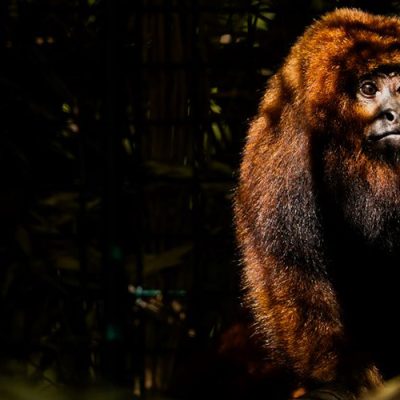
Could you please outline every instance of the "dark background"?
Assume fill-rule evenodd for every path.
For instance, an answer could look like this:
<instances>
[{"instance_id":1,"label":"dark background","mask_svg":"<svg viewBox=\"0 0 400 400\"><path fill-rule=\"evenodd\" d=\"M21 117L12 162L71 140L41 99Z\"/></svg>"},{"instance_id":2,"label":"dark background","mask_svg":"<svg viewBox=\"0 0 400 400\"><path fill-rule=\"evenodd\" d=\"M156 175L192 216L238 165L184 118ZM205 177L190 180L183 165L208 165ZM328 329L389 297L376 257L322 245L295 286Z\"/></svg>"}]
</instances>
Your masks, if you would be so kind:
<instances>
[{"instance_id":1,"label":"dark background","mask_svg":"<svg viewBox=\"0 0 400 400\"><path fill-rule=\"evenodd\" d=\"M232 217L232 197L247 126L256 109L267 79L279 66L291 45L313 19L337 6L353 6L380 13L400 13L399 1L271 0L2 0L0 4L0 371L3 383L16 378L43 388L115 388L123 391L121 398L175 399L220 398L240 399L258 396L275 398L285 383L275 380L260 351L252 346L240 300L239 280L240 264L234 240Z\"/></svg>"}]
</instances>

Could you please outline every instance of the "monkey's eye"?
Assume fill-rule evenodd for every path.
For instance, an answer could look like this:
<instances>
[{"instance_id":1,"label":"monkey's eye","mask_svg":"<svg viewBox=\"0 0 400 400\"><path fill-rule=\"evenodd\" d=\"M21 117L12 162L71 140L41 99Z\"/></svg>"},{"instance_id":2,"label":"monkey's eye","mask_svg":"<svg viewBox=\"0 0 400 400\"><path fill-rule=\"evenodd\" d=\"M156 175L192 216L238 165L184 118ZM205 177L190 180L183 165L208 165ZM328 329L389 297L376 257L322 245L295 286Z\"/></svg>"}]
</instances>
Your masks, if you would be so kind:
<instances>
[{"instance_id":1,"label":"monkey's eye","mask_svg":"<svg viewBox=\"0 0 400 400\"><path fill-rule=\"evenodd\" d=\"M370 81L365 81L361 83L360 87L359 91L360 89L361 94L367 97L373 97L378 91L378 89L374 82Z\"/></svg>"}]
</instances>

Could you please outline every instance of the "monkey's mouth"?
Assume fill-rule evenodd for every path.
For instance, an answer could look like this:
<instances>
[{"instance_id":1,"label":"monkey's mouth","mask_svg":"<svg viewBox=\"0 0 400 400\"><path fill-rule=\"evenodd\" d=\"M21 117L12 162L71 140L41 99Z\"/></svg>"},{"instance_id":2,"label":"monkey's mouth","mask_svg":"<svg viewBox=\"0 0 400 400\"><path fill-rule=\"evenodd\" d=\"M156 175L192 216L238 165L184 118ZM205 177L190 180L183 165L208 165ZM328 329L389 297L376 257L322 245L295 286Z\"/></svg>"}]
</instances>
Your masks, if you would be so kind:
<instances>
[{"instance_id":1,"label":"monkey's mouth","mask_svg":"<svg viewBox=\"0 0 400 400\"><path fill-rule=\"evenodd\" d=\"M390 130L382 132L374 132L368 135L368 141L371 147L380 153L389 154L395 153L398 154L400 150L400 130Z\"/></svg>"},{"instance_id":2,"label":"monkey's mouth","mask_svg":"<svg viewBox=\"0 0 400 400\"><path fill-rule=\"evenodd\" d=\"M396 130L383 132L376 133L376 132L371 133L368 137L369 140L373 142L378 142L384 140L384 141L389 140L400 140L400 129Z\"/></svg>"},{"instance_id":3,"label":"monkey's mouth","mask_svg":"<svg viewBox=\"0 0 400 400\"><path fill-rule=\"evenodd\" d=\"M388 149L392 148L398 150L400 147L400 128L395 130L390 130L382 132L372 132L368 137L368 141L375 147L379 149Z\"/></svg>"}]
</instances>

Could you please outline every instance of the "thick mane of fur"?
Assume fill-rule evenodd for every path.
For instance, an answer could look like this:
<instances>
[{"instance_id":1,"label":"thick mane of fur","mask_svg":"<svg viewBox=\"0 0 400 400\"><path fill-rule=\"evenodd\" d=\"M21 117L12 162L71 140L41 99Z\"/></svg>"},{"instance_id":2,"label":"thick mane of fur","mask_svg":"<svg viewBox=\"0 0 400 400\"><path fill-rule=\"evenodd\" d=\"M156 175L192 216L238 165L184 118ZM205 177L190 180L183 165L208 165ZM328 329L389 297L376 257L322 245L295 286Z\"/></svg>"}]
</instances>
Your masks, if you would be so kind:
<instances>
[{"instance_id":1,"label":"thick mane of fur","mask_svg":"<svg viewBox=\"0 0 400 400\"><path fill-rule=\"evenodd\" d=\"M361 138L362 129L369 117L358 108L354 97L354 89L359 78L381 67L400 69L400 22L398 18L371 15L355 9L340 9L326 15L309 27L294 45L280 70L270 80L257 115L250 127L244 152L235 204L235 218L238 242L242 250L244 266L244 285L247 301L254 314L257 327L265 339L265 346L271 359L292 372L300 382L329 382L340 378L341 360L340 349L347 347L341 312L341 306L328 272L330 260L327 251L323 197L332 196L335 205L335 190L342 194L344 218L348 214L362 234L373 236L387 228L382 226L393 208L400 210L400 190L399 169L378 160L372 160L363 153ZM357 379L360 386L374 386L380 379L374 366L367 363Z\"/></svg>"},{"instance_id":2,"label":"thick mane of fur","mask_svg":"<svg viewBox=\"0 0 400 400\"><path fill-rule=\"evenodd\" d=\"M318 129L325 123L329 112L344 112L345 122L352 114L352 110L348 110L346 98L337 96L346 91L346 85L352 84L351 79L356 78L385 65L398 67L400 63L400 26L399 19L367 14L361 11L349 9L340 9L325 16L307 29L303 36L296 43L275 78L271 80L269 90L267 90L261 107L268 113L268 107L275 108L276 96L288 99L291 105L298 105L305 114L308 124Z\"/></svg>"}]
</instances>

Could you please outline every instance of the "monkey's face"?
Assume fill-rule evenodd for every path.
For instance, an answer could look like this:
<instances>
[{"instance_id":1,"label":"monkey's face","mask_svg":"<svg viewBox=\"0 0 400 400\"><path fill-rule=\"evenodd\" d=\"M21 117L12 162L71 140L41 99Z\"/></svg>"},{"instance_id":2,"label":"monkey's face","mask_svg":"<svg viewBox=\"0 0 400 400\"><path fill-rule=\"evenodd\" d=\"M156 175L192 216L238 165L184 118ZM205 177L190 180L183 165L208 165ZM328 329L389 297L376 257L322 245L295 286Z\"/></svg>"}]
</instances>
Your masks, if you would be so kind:
<instances>
[{"instance_id":1,"label":"monkey's face","mask_svg":"<svg viewBox=\"0 0 400 400\"><path fill-rule=\"evenodd\" d=\"M380 71L364 75L353 85L352 94L344 105L340 110L343 114L341 129L335 137L331 136L332 141L324 154L326 187L337 208L342 210L346 223L358 232L371 243L375 243L377 247L386 251L400 251L400 77L399 71Z\"/></svg>"},{"instance_id":2,"label":"monkey's face","mask_svg":"<svg viewBox=\"0 0 400 400\"><path fill-rule=\"evenodd\" d=\"M376 152L379 156L392 155L400 151L400 76L398 72L384 73L382 72L363 77L359 82L357 93L358 108L368 117L369 122L366 127L364 132L365 146L372 152Z\"/></svg>"}]
</instances>

